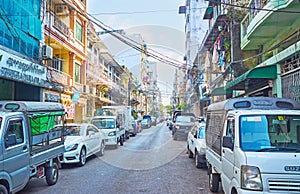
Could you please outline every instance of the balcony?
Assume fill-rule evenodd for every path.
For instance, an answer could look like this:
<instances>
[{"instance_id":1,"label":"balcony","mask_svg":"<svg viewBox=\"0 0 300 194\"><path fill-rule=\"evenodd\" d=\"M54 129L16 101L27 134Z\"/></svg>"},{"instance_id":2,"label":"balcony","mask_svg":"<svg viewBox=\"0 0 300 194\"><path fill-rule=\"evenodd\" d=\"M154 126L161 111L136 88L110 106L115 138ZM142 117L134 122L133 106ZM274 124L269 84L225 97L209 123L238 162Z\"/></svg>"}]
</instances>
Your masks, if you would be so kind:
<instances>
[{"instance_id":1,"label":"balcony","mask_svg":"<svg viewBox=\"0 0 300 194\"><path fill-rule=\"evenodd\" d=\"M300 4L298 0L251 0L248 6L252 8L242 21L241 24L241 46L242 50L254 50L259 49L261 45L275 42L276 39L281 39L282 35L295 30L299 28L300 22L300 16L295 12L299 12L300 8Z\"/></svg>"},{"instance_id":2,"label":"balcony","mask_svg":"<svg viewBox=\"0 0 300 194\"><path fill-rule=\"evenodd\" d=\"M49 11L47 15L45 23L46 25L45 33L46 35L50 32L54 34L59 37L59 38L72 43L75 43L75 40L73 36L73 33L67 22L65 22L53 12L51 11Z\"/></svg>"},{"instance_id":3,"label":"balcony","mask_svg":"<svg viewBox=\"0 0 300 194\"><path fill-rule=\"evenodd\" d=\"M51 82L57 83L61 84L65 86L70 86L72 85L71 80L71 76L67 74L52 67L47 66L49 73L50 71L51 78Z\"/></svg>"}]
</instances>

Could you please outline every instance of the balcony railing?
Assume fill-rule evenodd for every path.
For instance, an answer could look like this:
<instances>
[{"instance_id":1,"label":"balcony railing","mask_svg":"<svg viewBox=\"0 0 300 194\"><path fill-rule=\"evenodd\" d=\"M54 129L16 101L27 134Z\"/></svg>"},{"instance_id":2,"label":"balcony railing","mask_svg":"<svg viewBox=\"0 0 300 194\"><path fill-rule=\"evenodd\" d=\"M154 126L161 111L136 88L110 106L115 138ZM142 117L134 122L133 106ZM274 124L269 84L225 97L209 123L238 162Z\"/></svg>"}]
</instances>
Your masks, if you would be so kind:
<instances>
[{"instance_id":1,"label":"balcony railing","mask_svg":"<svg viewBox=\"0 0 300 194\"><path fill-rule=\"evenodd\" d=\"M68 26L61 20L55 15L53 13L51 14L53 17L53 26L62 33L66 35L67 36L71 35L69 33L70 31Z\"/></svg>"},{"instance_id":2,"label":"balcony railing","mask_svg":"<svg viewBox=\"0 0 300 194\"><path fill-rule=\"evenodd\" d=\"M71 30L68 25L61 20L53 11L49 11L47 15L47 17L45 23L47 26L47 27L51 29L52 27L52 30L56 30L58 32L56 33L61 33L63 35L68 38L72 38L72 34Z\"/></svg>"},{"instance_id":3,"label":"balcony railing","mask_svg":"<svg viewBox=\"0 0 300 194\"><path fill-rule=\"evenodd\" d=\"M65 86L71 86L71 76L66 73L63 72L56 69L52 67L47 66L48 69L50 73L51 77L51 81L57 83L59 83Z\"/></svg>"}]
</instances>

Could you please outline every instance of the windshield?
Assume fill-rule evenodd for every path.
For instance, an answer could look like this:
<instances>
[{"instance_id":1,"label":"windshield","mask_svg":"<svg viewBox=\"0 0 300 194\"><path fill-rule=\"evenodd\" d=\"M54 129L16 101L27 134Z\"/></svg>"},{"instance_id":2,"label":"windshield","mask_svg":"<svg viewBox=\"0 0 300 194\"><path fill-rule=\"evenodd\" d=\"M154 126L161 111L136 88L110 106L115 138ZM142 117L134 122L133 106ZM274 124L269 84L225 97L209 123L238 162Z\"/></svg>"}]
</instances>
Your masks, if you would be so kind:
<instances>
[{"instance_id":1,"label":"windshield","mask_svg":"<svg viewBox=\"0 0 300 194\"><path fill-rule=\"evenodd\" d=\"M65 135L68 136L82 136L84 132L84 131L83 127L79 126L65 126Z\"/></svg>"},{"instance_id":2,"label":"windshield","mask_svg":"<svg viewBox=\"0 0 300 194\"><path fill-rule=\"evenodd\" d=\"M176 118L176 122L195 122L195 118L192 116L177 116Z\"/></svg>"},{"instance_id":3,"label":"windshield","mask_svg":"<svg viewBox=\"0 0 300 194\"><path fill-rule=\"evenodd\" d=\"M198 138L201 139L205 139L205 128L206 127L203 126L199 127L199 131Z\"/></svg>"},{"instance_id":4,"label":"windshield","mask_svg":"<svg viewBox=\"0 0 300 194\"><path fill-rule=\"evenodd\" d=\"M115 120L112 118L101 118L93 120L92 121L91 123L93 124L100 129L114 129L115 127Z\"/></svg>"},{"instance_id":5,"label":"windshield","mask_svg":"<svg viewBox=\"0 0 300 194\"><path fill-rule=\"evenodd\" d=\"M299 151L300 147L300 116L288 115L254 115L249 116L240 116L240 130L241 148L245 151L283 151Z\"/></svg>"}]
</instances>

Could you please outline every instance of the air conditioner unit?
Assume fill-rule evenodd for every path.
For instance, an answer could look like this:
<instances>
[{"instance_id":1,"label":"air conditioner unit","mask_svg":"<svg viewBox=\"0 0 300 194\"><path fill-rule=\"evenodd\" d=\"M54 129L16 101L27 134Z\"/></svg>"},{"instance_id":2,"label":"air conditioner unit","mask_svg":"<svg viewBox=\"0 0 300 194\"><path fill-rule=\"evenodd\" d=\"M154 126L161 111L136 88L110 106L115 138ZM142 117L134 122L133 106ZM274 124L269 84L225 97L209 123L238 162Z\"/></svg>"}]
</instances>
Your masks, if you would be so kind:
<instances>
[{"instance_id":1,"label":"air conditioner unit","mask_svg":"<svg viewBox=\"0 0 300 194\"><path fill-rule=\"evenodd\" d=\"M89 93L90 92L89 89L89 85L83 85L83 93Z\"/></svg>"},{"instance_id":2,"label":"air conditioner unit","mask_svg":"<svg viewBox=\"0 0 300 194\"><path fill-rule=\"evenodd\" d=\"M51 47L47 45L43 45L42 50L42 55L43 59L52 59L52 55L53 51Z\"/></svg>"},{"instance_id":3,"label":"air conditioner unit","mask_svg":"<svg viewBox=\"0 0 300 194\"><path fill-rule=\"evenodd\" d=\"M55 14L58 15L68 15L69 13L69 9L67 5L65 4L56 4L55 7Z\"/></svg>"}]
</instances>

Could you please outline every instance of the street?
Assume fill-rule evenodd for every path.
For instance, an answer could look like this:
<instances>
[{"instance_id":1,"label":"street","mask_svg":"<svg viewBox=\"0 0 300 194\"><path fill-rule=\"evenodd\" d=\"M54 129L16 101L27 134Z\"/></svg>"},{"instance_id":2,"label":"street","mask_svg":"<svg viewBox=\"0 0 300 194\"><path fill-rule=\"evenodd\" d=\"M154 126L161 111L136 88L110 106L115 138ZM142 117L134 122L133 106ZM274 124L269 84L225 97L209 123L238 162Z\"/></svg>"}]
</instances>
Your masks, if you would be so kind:
<instances>
[{"instance_id":1,"label":"street","mask_svg":"<svg viewBox=\"0 0 300 194\"><path fill-rule=\"evenodd\" d=\"M48 193L46 194L69 193L201 193L205 194L211 193L208 188L208 179L206 169L197 169L193 159L188 158L186 151L186 141L176 141L172 140L171 131L166 127L165 123L161 123L148 129L145 129L135 137L132 137L124 143L124 146L120 146L116 149L106 147L105 154L101 157L96 155L87 160L86 166L80 167L73 165L64 165L60 172L59 179L56 185L48 186L44 179L32 179L22 192L18 194L35 193Z\"/></svg>"}]
</instances>

